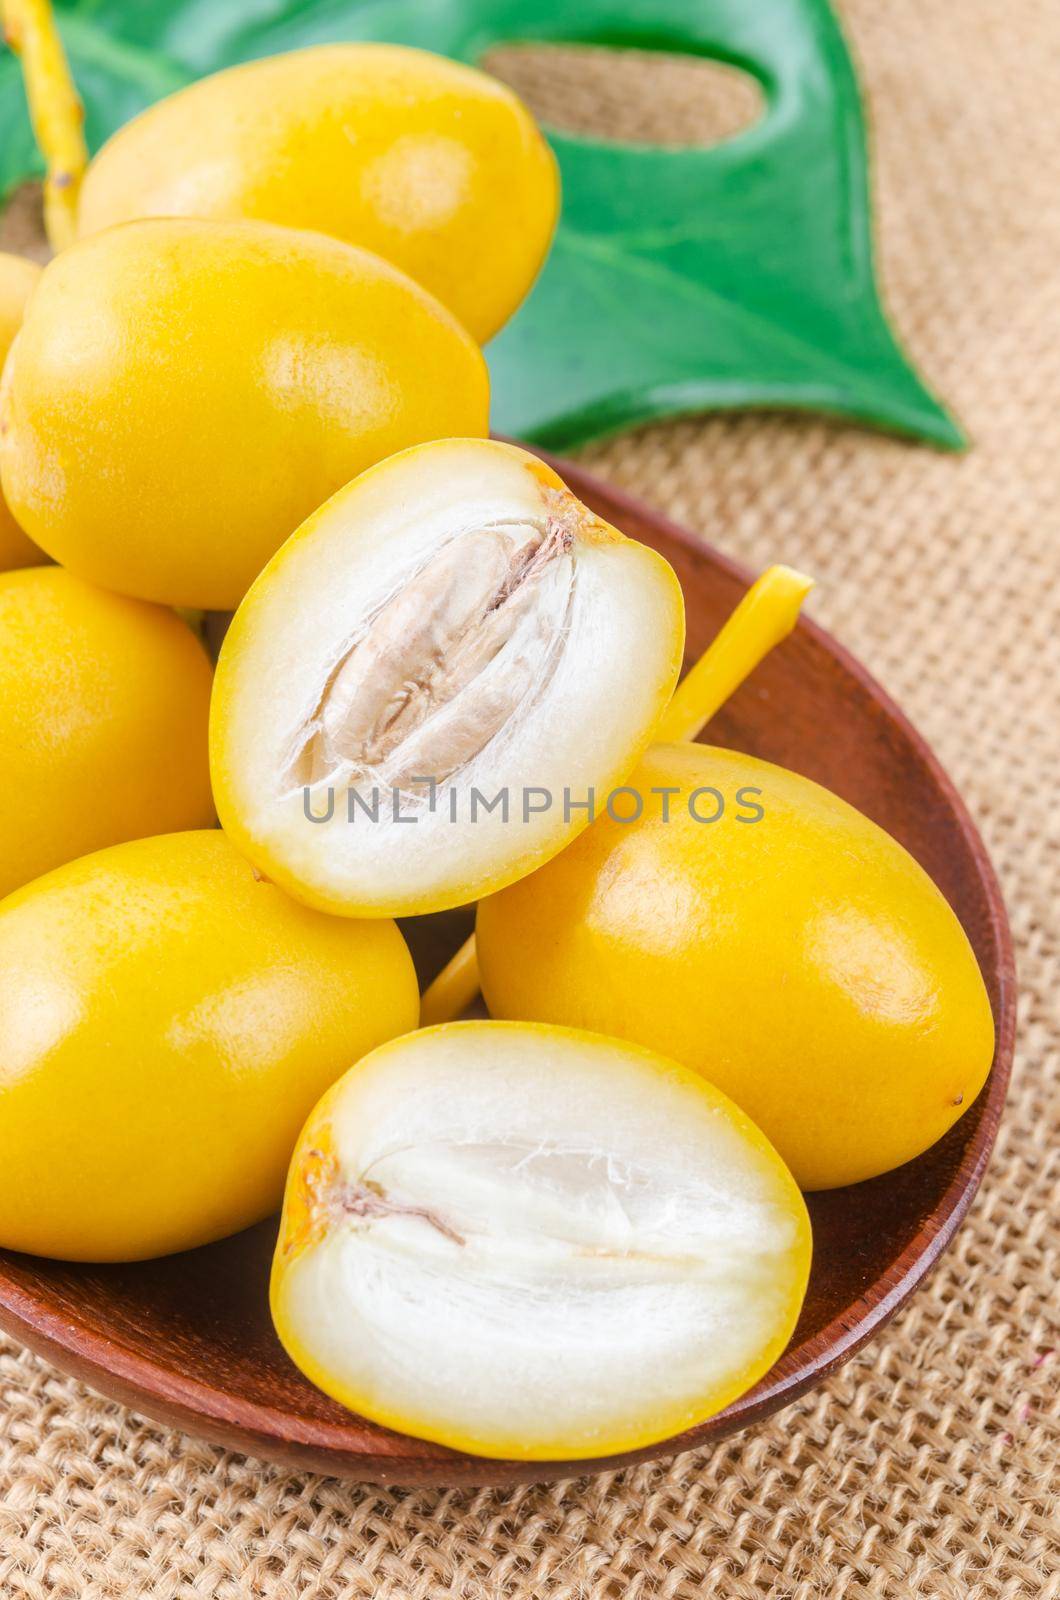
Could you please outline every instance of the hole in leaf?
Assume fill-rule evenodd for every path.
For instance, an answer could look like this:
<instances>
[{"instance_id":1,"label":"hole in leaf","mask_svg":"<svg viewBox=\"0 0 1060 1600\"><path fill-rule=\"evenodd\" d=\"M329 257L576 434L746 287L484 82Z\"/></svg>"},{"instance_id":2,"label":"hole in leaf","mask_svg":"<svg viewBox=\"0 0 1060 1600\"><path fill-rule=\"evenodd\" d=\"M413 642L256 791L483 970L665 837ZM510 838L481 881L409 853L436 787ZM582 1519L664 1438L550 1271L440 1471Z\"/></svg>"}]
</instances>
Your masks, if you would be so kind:
<instances>
[{"instance_id":1,"label":"hole in leaf","mask_svg":"<svg viewBox=\"0 0 1060 1600\"><path fill-rule=\"evenodd\" d=\"M743 131L759 120L766 106L761 84L747 72L714 60L651 50L537 43L502 45L490 50L479 63L518 93L541 122L558 131L627 143L672 147L710 146Z\"/></svg>"}]
</instances>

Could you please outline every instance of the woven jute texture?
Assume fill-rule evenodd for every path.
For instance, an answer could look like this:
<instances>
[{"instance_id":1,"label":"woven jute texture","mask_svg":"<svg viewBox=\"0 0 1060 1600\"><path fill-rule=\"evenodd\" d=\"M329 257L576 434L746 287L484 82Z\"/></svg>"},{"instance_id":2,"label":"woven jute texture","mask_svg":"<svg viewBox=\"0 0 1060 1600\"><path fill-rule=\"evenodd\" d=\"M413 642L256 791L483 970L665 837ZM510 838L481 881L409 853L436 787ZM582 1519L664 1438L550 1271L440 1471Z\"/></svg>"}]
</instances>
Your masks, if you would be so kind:
<instances>
[{"instance_id":1,"label":"woven jute texture","mask_svg":"<svg viewBox=\"0 0 1060 1600\"><path fill-rule=\"evenodd\" d=\"M922 370L956 408L975 440L967 457L955 458L822 421L753 416L661 425L592 450L592 465L754 566L782 558L818 575L811 611L852 647L910 711L963 789L1002 874L1017 938L1023 991L1019 1059L999 1146L972 1214L939 1269L897 1320L828 1384L766 1424L711 1451L611 1475L507 1492L385 1492L271 1469L168 1431L99 1398L13 1346L3 1349L0 1424L0 1593L24 1600L141 1596L498 1600L502 1597L765 1600L1047 1600L1058 1595L1056 1278L1060 1272L1057 1069L1060 940L1055 907L1060 881L1060 237L1060 11L1053 0L854 0L843 10L872 110L881 259L888 306ZM743 117L747 103L687 65L574 61L508 56L502 70L555 122L656 138L708 137Z\"/></svg>"}]
</instances>

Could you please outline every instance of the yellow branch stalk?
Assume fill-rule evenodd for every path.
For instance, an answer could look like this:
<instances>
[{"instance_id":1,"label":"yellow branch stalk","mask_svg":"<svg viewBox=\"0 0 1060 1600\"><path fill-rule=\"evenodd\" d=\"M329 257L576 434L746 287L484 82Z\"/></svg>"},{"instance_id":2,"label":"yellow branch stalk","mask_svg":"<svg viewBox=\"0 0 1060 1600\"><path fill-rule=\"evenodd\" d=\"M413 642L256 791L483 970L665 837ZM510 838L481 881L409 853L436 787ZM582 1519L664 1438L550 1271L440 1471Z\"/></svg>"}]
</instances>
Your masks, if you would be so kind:
<instances>
[{"instance_id":1,"label":"yellow branch stalk","mask_svg":"<svg viewBox=\"0 0 1060 1600\"><path fill-rule=\"evenodd\" d=\"M700 658L679 684L656 732L657 743L692 741L765 656L791 632L814 580L789 567L779 564L769 567L751 587ZM476 944L473 932L425 991L421 1003L421 1023L425 1026L457 1019L480 991Z\"/></svg>"},{"instance_id":2,"label":"yellow branch stalk","mask_svg":"<svg viewBox=\"0 0 1060 1600\"><path fill-rule=\"evenodd\" d=\"M656 743L670 743L694 739L767 654L791 632L813 580L785 565L771 565L751 587L706 650L681 681L656 732Z\"/></svg>"},{"instance_id":3,"label":"yellow branch stalk","mask_svg":"<svg viewBox=\"0 0 1060 1600\"><path fill-rule=\"evenodd\" d=\"M57 252L75 239L79 190L88 159L83 132L84 115L57 28L50 0L0 0L0 10L6 42L19 55L34 134L47 167L44 189L45 224L50 243Z\"/></svg>"},{"instance_id":4,"label":"yellow branch stalk","mask_svg":"<svg viewBox=\"0 0 1060 1600\"><path fill-rule=\"evenodd\" d=\"M475 937L473 932L424 992L421 1002L421 1027L459 1018L479 993L480 985Z\"/></svg>"}]
</instances>

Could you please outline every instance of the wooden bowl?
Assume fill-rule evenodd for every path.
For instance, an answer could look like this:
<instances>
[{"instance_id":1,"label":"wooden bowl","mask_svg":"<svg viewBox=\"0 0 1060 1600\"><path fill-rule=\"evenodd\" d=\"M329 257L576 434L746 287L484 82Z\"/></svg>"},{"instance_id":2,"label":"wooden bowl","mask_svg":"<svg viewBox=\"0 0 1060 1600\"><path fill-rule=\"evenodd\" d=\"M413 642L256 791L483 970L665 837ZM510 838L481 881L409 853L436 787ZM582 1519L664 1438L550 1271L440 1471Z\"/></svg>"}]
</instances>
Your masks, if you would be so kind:
<instances>
[{"instance_id":1,"label":"wooden bowl","mask_svg":"<svg viewBox=\"0 0 1060 1600\"><path fill-rule=\"evenodd\" d=\"M975 949L992 998L998 1042L991 1078L976 1104L939 1144L913 1162L874 1181L809 1197L816 1246L809 1292L797 1330L784 1356L756 1387L718 1416L676 1439L624 1457L592 1462L515 1463L474 1458L384 1430L346 1412L311 1386L290 1363L272 1331L265 1294L276 1223L272 1221L208 1248L142 1264L101 1267L74 1265L0 1252L0 1325L58 1366L151 1417L256 1457L375 1483L499 1484L548 1480L705 1445L776 1411L838 1367L890 1318L937 1261L971 1202L994 1142L1010 1069L1015 1018L1014 963L1003 901L981 840L945 773L905 717L856 661L814 624L802 620L792 637L766 661L710 725L710 740L777 761L830 787L894 834L924 866L956 909ZM697 657L750 582L749 575L707 545L565 462L559 468L575 492L606 519L664 553L679 573L688 605L688 660ZM457 912L407 925L422 975L430 977L470 927L472 914Z\"/></svg>"}]
</instances>

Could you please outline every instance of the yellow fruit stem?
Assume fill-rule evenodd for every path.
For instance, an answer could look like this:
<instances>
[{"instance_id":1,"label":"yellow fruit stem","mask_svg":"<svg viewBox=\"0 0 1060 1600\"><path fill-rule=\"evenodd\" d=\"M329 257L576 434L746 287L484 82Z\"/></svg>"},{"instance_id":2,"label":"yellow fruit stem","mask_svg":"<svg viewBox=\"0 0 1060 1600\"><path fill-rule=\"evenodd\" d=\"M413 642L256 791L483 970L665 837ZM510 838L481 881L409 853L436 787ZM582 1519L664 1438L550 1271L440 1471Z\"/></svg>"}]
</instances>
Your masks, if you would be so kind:
<instances>
[{"instance_id":1,"label":"yellow fruit stem","mask_svg":"<svg viewBox=\"0 0 1060 1600\"><path fill-rule=\"evenodd\" d=\"M84 113L61 42L50 0L0 0L5 41L20 58L29 110L36 140L48 168L44 188L45 225L50 243L59 252L75 239L79 190L88 159L83 132Z\"/></svg>"},{"instance_id":2,"label":"yellow fruit stem","mask_svg":"<svg viewBox=\"0 0 1060 1600\"><path fill-rule=\"evenodd\" d=\"M694 739L724 703L772 649L791 632L814 580L780 563L767 569L753 584L708 647L679 684L656 732L656 742L669 743ZM480 987L474 932L423 993L421 1004L421 1025L426 1026L457 1019L476 996Z\"/></svg>"},{"instance_id":3,"label":"yellow fruit stem","mask_svg":"<svg viewBox=\"0 0 1060 1600\"><path fill-rule=\"evenodd\" d=\"M473 932L424 992L421 1002L421 1026L425 1027L437 1023L451 1021L461 1016L479 993L480 985L475 937Z\"/></svg>"},{"instance_id":4,"label":"yellow fruit stem","mask_svg":"<svg viewBox=\"0 0 1060 1600\"><path fill-rule=\"evenodd\" d=\"M814 581L792 568L777 564L767 569L747 592L704 653L682 679L656 731L655 742L670 743L693 740L767 654L791 632Z\"/></svg>"}]
</instances>

